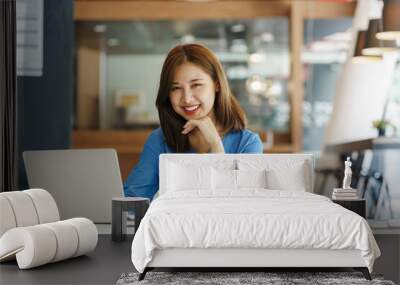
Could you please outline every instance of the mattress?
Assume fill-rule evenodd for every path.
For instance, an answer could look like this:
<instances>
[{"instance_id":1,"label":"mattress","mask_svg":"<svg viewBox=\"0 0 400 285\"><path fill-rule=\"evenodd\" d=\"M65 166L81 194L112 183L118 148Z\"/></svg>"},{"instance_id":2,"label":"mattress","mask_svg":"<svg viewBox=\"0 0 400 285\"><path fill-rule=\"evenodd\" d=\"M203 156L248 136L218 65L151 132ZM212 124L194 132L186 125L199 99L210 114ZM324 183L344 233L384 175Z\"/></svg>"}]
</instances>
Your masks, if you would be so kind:
<instances>
[{"instance_id":1,"label":"mattress","mask_svg":"<svg viewBox=\"0 0 400 285\"><path fill-rule=\"evenodd\" d=\"M380 252L368 223L360 216L334 203L326 197L306 192L260 189L245 189L232 192L228 190L210 194L194 190L190 191L166 193L154 200L139 227L132 244L132 261L136 269L141 273L152 259L156 250L177 248L182 249L229 249L308 249L359 250L366 265L371 272L374 260L379 256Z\"/></svg>"}]
</instances>

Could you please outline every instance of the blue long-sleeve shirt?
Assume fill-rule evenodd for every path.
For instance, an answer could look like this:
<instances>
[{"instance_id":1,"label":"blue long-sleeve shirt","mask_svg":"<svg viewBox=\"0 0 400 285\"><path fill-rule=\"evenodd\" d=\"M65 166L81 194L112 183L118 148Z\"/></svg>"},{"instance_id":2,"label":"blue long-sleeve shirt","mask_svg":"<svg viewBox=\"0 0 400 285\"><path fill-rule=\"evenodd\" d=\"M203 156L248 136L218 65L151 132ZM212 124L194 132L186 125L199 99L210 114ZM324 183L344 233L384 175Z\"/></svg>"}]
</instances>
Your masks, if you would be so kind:
<instances>
[{"instance_id":1,"label":"blue long-sleeve shirt","mask_svg":"<svg viewBox=\"0 0 400 285\"><path fill-rule=\"evenodd\" d=\"M146 197L152 199L159 188L159 155L163 153L175 153L167 145L163 134L161 128L158 128L152 131L146 142L138 163L132 170L124 184L124 192L126 197ZM258 134L246 129L247 130L235 131L230 131L221 139L224 147L225 153L263 153L263 146ZM192 153L195 151L191 151L188 153Z\"/></svg>"}]
</instances>

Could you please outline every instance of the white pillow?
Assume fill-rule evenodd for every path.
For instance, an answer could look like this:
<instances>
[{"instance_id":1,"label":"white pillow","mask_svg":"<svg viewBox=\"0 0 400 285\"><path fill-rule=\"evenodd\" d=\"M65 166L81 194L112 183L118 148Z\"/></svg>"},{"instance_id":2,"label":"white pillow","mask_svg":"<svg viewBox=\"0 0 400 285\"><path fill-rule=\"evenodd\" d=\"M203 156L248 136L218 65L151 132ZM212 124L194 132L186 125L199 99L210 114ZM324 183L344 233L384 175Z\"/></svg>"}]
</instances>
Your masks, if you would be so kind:
<instances>
[{"instance_id":1,"label":"white pillow","mask_svg":"<svg viewBox=\"0 0 400 285\"><path fill-rule=\"evenodd\" d=\"M267 188L267 171L264 169L260 170L236 170L236 176L237 186L239 189L242 188Z\"/></svg>"},{"instance_id":2,"label":"white pillow","mask_svg":"<svg viewBox=\"0 0 400 285\"><path fill-rule=\"evenodd\" d=\"M265 160L259 159L255 159L247 160L243 159L238 161L238 168L241 170L255 171L266 168L267 188L273 190L305 191L311 183L308 178L310 170L307 162L303 160L285 159L282 158L274 160Z\"/></svg>"},{"instance_id":3,"label":"white pillow","mask_svg":"<svg viewBox=\"0 0 400 285\"><path fill-rule=\"evenodd\" d=\"M265 169L261 170L229 170L217 169L213 168L212 171L213 190L236 190L242 188L267 188L267 178Z\"/></svg>"},{"instance_id":4,"label":"white pillow","mask_svg":"<svg viewBox=\"0 0 400 285\"><path fill-rule=\"evenodd\" d=\"M192 165L188 166L171 162L168 164L168 168L167 187L168 191L181 191L197 189L210 190L212 189L211 171L211 167L203 166L196 166Z\"/></svg>"},{"instance_id":5,"label":"white pillow","mask_svg":"<svg viewBox=\"0 0 400 285\"><path fill-rule=\"evenodd\" d=\"M291 165L290 169L268 169L267 174L268 188L274 190L284 190L297 191L301 191L306 192L306 179L305 162L300 163L295 163Z\"/></svg>"},{"instance_id":6,"label":"white pillow","mask_svg":"<svg viewBox=\"0 0 400 285\"><path fill-rule=\"evenodd\" d=\"M217 169L213 167L212 170L212 180L213 184L212 188L215 190L223 189L227 190L235 190L237 189L236 176L236 170L230 169Z\"/></svg>"}]
</instances>

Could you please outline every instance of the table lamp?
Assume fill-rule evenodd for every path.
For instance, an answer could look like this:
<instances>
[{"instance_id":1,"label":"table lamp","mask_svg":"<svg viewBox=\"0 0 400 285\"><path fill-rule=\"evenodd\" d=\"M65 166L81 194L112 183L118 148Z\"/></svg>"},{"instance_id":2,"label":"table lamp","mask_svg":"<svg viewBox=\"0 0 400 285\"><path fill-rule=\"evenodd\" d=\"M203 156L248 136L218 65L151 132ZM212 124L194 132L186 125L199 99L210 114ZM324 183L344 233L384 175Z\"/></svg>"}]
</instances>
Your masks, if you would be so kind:
<instances>
[{"instance_id":1,"label":"table lamp","mask_svg":"<svg viewBox=\"0 0 400 285\"><path fill-rule=\"evenodd\" d=\"M385 0L382 15L382 31L377 32L377 38L381 40L395 40L400 41L400 0Z\"/></svg>"}]
</instances>

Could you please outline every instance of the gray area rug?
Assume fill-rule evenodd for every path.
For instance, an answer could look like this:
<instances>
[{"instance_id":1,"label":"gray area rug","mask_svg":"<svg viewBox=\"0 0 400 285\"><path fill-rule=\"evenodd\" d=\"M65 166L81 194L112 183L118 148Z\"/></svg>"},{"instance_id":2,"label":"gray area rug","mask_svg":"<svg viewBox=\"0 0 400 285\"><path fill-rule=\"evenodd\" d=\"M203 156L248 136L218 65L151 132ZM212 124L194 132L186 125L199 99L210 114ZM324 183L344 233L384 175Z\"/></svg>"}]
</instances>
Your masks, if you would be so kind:
<instances>
[{"instance_id":1,"label":"gray area rug","mask_svg":"<svg viewBox=\"0 0 400 285\"><path fill-rule=\"evenodd\" d=\"M286 285L293 284L325 284L332 285L363 284L396 285L392 281L384 280L382 276L378 275L372 275L373 281L366 280L361 272L148 272L144 280L138 281L139 273L132 273L122 274L116 284L118 285L149 284L155 284L159 285L168 284L176 285L191 284L211 284L215 285L220 284L226 285L237 284L282 284Z\"/></svg>"}]
</instances>

